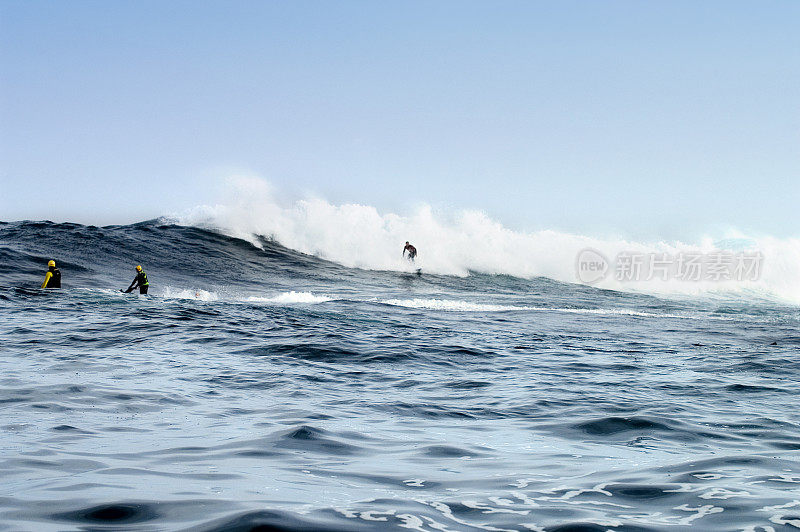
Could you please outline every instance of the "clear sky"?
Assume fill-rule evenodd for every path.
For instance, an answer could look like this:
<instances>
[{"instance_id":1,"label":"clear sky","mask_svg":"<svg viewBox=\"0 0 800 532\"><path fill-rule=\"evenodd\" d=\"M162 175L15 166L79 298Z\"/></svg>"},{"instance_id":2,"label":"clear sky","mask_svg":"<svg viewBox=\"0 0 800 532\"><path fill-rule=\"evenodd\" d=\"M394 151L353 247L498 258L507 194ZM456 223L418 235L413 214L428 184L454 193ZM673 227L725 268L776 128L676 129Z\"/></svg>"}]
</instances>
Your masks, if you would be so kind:
<instances>
[{"instance_id":1,"label":"clear sky","mask_svg":"<svg viewBox=\"0 0 800 532\"><path fill-rule=\"evenodd\" d=\"M686 238L727 227L782 236L800 235L800 2L672 1L452 1L224 1L0 1L0 220L44 219L123 224L218 200L220 179L235 171L261 175L289 198L315 194L335 203L358 202L401 213L423 202L442 208L476 208L518 230L546 229Z\"/></svg>"}]
</instances>

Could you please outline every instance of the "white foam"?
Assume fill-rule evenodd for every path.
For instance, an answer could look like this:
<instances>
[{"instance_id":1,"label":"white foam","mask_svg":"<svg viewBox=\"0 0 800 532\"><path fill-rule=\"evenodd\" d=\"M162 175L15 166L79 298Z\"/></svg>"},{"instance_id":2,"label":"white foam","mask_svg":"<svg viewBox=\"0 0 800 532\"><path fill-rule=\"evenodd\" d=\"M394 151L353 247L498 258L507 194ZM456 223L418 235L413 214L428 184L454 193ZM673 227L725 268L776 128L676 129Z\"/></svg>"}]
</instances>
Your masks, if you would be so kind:
<instances>
[{"instance_id":1,"label":"white foam","mask_svg":"<svg viewBox=\"0 0 800 532\"><path fill-rule=\"evenodd\" d=\"M188 289L174 288L170 286L166 286L161 296L167 299L181 299L205 301L207 302L212 301L216 301L220 298L217 293L199 289Z\"/></svg>"},{"instance_id":2,"label":"white foam","mask_svg":"<svg viewBox=\"0 0 800 532\"><path fill-rule=\"evenodd\" d=\"M88 287L77 287L76 290L102 294L107 295L111 295L115 296L124 297L128 295L119 289L104 288Z\"/></svg>"},{"instance_id":3,"label":"white foam","mask_svg":"<svg viewBox=\"0 0 800 532\"><path fill-rule=\"evenodd\" d=\"M313 304L326 302L332 300L332 298L326 296L316 295L310 292L301 292L291 291L289 292L285 292L273 297L264 297L252 296L245 299L248 302L254 302L276 304Z\"/></svg>"},{"instance_id":4,"label":"white foam","mask_svg":"<svg viewBox=\"0 0 800 532\"><path fill-rule=\"evenodd\" d=\"M413 299L394 299L382 300L381 303L394 306L399 306L409 308L450 311L467 312L496 312L505 311L532 310L534 307L500 305L475 303L457 300L424 299L418 298Z\"/></svg>"},{"instance_id":5,"label":"white foam","mask_svg":"<svg viewBox=\"0 0 800 532\"><path fill-rule=\"evenodd\" d=\"M522 306L475 303L458 300L424 299L416 298L414 299L391 299L380 301L385 304L410 308L465 312L492 312L515 311L533 311L562 312L584 314L617 315L656 317L660 315L623 309L591 309L569 308L559 308L535 306ZM670 317L681 317L679 316L666 316Z\"/></svg>"},{"instance_id":6,"label":"white foam","mask_svg":"<svg viewBox=\"0 0 800 532\"><path fill-rule=\"evenodd\" d=\"M463 276L472 271L489 274L505 274L523 278L545 277L564 282L577 283L575 264L578 253L587 248L597 249L610 259L622 252L676 254L689 252L706 253L721 249L763 253L762 274L757 281L694 282L654 279L638 282L623 282L610 275L596 284L600 288L668 295L730 294L748 300L754 295L800 303L800 239L752 238L730 230L718 239L705 237L693 242L636 242L623 239L598 238L549 230L530 232L512 231L481 212L465 210L442 214L424 205L409 214L381 213L373 206L354 204L335 205L321 199L310 199L287 203L277 202L267 182L253 177L234 180L231 199L222 205L198 207L175 217L179 223L213 228L259 245L256 235L272 238L286 247L352 267L368 269L406 271L409 266L401 254L404 241L410 241L419 249L416 265L426 272Z\"/></svg>"},{"instance_id":7,"label":"white foam","mask_svg":"<svg viewBox=\"0 0 800 532\"><path fill-rule=\"evenodd\" d=\"M625 316L659 318L697 319L697 318L729 321L735 318L712 316L697 316L674 314L644 312L627 309L597 309L535 306L503 305L480 303L475 303L459 300L452 300L413 298L415 299L389 299L379 301L384 304L409 308L456 312L494 312L517 311L552 312L614 316Z\"/></svg>"}]
</instances>

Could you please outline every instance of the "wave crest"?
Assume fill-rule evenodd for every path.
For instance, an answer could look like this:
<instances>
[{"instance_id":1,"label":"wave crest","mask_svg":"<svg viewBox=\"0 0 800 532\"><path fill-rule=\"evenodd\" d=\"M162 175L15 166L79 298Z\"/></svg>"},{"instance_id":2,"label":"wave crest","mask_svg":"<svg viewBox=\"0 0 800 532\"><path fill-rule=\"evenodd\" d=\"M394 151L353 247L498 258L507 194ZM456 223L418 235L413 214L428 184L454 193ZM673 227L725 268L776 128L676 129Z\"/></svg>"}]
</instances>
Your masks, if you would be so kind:
<instances>
[{"instance_id":1,"label":"wave crest","mask_svg":"<svg viewBox=\"0 0 800 532\"><path fill-rule=\"evenodd\" d=\"M764 255L760 278L752 281L690 281L654 279L636 282L619 281L610 275L594 284L600 288L661 294L736 294L742 298L766 297L800 303L800 239L752 238L733 231L720 240L706 237L694 243L674 242L637 242L624 239L599 238L548 230L525 232L511 230L479 211L467 210L441 214L425 204L406 216L390 213L381 213L374 206L354 204L335 205L321 199L308 199L286 204L279 203L268 184L259 178L235 179L234 193L226 204L198 207L176 217L178 223L215 229L231 236L245 239L258 246L260 237L270 238L291 249L351 267L375 270L409 271L410 265L401 257L404 241L411 241L419 250L416 266L430 273L465 276L472 272L509 275L522 278L544 277L563 282L578 283L575 267L577 256L587 248L599 250L608 258L623 253L709 253L719 250L756 251Z\"/></svg>"}]
</instances>

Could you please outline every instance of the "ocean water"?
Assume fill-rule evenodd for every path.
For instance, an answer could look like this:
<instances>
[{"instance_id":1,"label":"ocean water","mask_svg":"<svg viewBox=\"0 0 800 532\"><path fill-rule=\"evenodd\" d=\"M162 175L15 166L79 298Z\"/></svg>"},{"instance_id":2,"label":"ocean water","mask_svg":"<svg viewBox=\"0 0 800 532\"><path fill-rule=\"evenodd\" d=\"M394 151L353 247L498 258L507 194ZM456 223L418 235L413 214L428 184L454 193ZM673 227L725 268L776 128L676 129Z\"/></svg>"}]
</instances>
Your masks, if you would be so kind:
<instances>
[{"instance_id":1,"label":"ocean water","mask_svg":"<svg viewBox=\"0 0 800 532\"><path fill-rule=\"evenodd\" d=\"M589 287L537 275L503 274L497 265L453 271L442 261L417 276L411 267L381 268L315 257L302 241L288 247L252 234L243 240L211 230L158 220L127 226L98 227L44 222L0 223L0 530L388 530L775 531L800 529L800 309L776 298L734 293L648 294ZM150 295L122 294L141 262L152 284ZM37 289L51 257L63 272L63 290Z\"/></svg>"}]
</instances>

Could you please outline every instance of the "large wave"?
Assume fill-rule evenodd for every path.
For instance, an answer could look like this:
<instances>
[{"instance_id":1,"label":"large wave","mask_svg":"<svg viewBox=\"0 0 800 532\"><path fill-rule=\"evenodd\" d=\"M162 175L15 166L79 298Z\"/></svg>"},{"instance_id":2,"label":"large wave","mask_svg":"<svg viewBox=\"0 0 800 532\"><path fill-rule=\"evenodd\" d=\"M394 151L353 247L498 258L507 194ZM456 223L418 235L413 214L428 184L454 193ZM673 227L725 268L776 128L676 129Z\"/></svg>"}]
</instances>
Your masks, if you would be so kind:
<instances>
[{"instance_id":1,"label":"large wave","mask_svg":"<svg viewBox=\"0 0 800 532\"><path fill-rule=\"evenodd\" d=\"M750 280L687 280L655 278L630 282L609 275L593 284L601 288L662 294L736 294L747 297L765 297L800 303L800 239L779 239L767 236L753 237L732 231L717 238L709 236L694 242L665 241L639 242L623 239L603 238L545 230L530 232L513 231L479 211L469 210L441 213L422 205L409 214L382 213L374 206L355 204L336 205L322 199L308 199L290 202L280 202L269 184L258 178L233 179L233 192L223 204L197 207L174 217L178 223L214 229L259 245L259 237L270 238L291 249L351 267L376 270L407 270L411 267L401 256L403 244L410 240L419 250L417 265L427 272L463 276L473 272L508 275L524 278L545 277L564 282L580 282L576 270L576 260L584 249L597 250L606 257L614 257L621 253L653 254L710 253L721 250L756 253L762 256L758 278Z\"/></svg>"}]
</instances>

